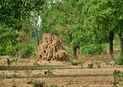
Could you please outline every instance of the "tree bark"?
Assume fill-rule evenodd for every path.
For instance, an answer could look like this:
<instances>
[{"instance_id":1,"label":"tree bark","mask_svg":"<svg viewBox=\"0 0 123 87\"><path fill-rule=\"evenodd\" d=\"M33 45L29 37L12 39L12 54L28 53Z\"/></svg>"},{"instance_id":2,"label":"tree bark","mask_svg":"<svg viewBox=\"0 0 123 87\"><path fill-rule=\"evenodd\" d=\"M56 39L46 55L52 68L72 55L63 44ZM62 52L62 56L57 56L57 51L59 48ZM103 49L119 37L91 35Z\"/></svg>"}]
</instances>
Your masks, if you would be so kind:
<instances>
[{"instance_id":1,"label":"tree bark","mask_svg":"<svg viewBox=\"0 0 123 87\"><path fill-rule=\"evenodd\" d=\"M75 59L77 56L76 55L77 51L77 47L79 49L80 48L78 44L77 46L73 47L74 55Z\"/></svg>"},{"instance_id":2,"label":"tree bark","mask_svg":"<svg viewBox=\"0 0 123 87\"><path fill-rule=\"evenodd\" d=\"M113 51L113 43L114 35L113 31L110 31L109 36L109 42L110 40L109 45L110 57L111 60L114 60Z\"/></svg>"},{"instance_id":3,"label":"tree bark","mask_svg":"<svg viewBox=\"0 0 123 87\"><path fill-rule=\"evenodd\" d=\"M123 39L122 34L119 34L120 40L120 56L123 55Z\"/></svg>"},{"instance_id":4,"label":"tree bark","mask_svg":"<svg viewBox=\"0 0 123 87\"><path fill-rule=\"evenodd\" d=\"M39 41L37 32L37 28L35 28L35 33L37 40L37 45L39 45Z\"/></svg>"},{"instance_id":5,"label":"tree bark","mask_svg":"<svg viewBox=\"0 0 123 87\"><path fill-rule=\"evenodd\" d=\"M76 54L77 48L75 47L73 47L74 56L76 59Z\"/></svg>"}]
</instances>

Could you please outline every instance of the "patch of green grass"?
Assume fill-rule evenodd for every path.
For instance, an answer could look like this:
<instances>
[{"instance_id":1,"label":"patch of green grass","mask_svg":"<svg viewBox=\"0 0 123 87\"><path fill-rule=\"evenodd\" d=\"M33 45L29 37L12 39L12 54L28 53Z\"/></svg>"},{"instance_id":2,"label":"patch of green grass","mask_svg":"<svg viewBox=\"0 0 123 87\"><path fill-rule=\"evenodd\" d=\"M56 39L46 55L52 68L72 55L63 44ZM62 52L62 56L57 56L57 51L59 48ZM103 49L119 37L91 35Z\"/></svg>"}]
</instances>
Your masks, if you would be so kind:
<instances>
[{"instance_id":1,"label":"patch of green grass","mask_svg":"<svg viewBox=\"0 0 123 87\"><path fill-rule=\"evenodd\" d=\"M4 79L8 76L3 72L1 72L0 75L0 79Z\"/></svg>"},{"instance_id":2,"label":"patch of green grass","mask_svg":"<svg viewBox=\"0 0 123 87\"><path fill-rule=\"evenodd\" d=\"M19 59L19 62L24 63L27 61L25 59L21 59L20 61Z\"/></svg>"},{"instance_id":3,"label":"patch of green grass","mask_svg":"<svg viewBox=\"0 0 123 87\"><path fill-rule=\"evenodd\" d=\"M39 80L35 80L33 83L33 87L44 87L45 83L44 81L42 82Z\"/></svg>"},{"instance_id":4,"label":"patch of green grass","mask_svg":"<svg viewBox=\"0 0 123 87\"><path fill-rule=\"evenodd\" d=\"M33 65L38 66L40 66L40 64L35 62L34 64L33 62Z\"/></svg>"},{"instance_id":5,"label":"patch of green grass","mask_svg":"<svg viewBox=\"0 0 123 87\"><path fill-rule=\"evenodd\" d=\"M25 71L25 75L26 73L29 77L31 75L32 71L28 69L28 70Z\"/></svg>"},{"instance_id":6,"label":"patch of green grass","mask_svg":"<svg viewBox=\"0 0 123 87\"><path fill-rule=\"evenodd\" d=\"M54 74L52 72L52 68L50 67L49 67L46 72L46 74Z\"/></svg>"},{"instance_id":7,"label":"patch of green grass","mask_svg":"<svg viewBox=\"0 0 123 87\"><path fill-rule=\"evenodd\" d=\"M31 81L31 75L32 71L28 69L28 70L25 71L25 73L28 77L28 83L32 82Z\"/></svg>"},{"instance_id":8,"label":"patch of green grass","mask_svg":"<svg viewBox=\"0 0 123 87\"><path fill-rule=\"evenodd\" d=\"M122 55L117 59L115 59L115 64L122 65L123 65L123 55Z\"/></svg>"},{"instance_id":9,"label":"patch of green grass","mask_svg":"<svg viewBox=\"0 0 123 87\"><path fill-rule=\"evenodd\" d=\"M95 62L95 63L99 69L100 67L101 69L101 63L103 62Z\"/></svg>"},{"instance_id":10,"label":"patch of green grass","mask_svg":"<svg viewBox=\"0 0 123 87\"><path fill-rule=\"evenodd\" d=\"M85 61L82 61L80 65L81 65L81 68L83 68L83 66L85 63Z\"/></svg>"},{"instance_id":11,"label":"patch of green grass","mask_svg":"<svg viewBox=\"0 0 123 87\"><path fill-rule=\"evenodd\" d=\"M19 59L15 59L9 60L11 59L7 58L7 63L9 67L12 63L13 63L17 64L18 60Z\"/></svg>"},{"instance_id":12,"label":"patch of green grass","mask_svg":"<svg viewBox=\"0 0 123 87\"><path fill-rule=\"evenodd\" d=\"M53 84L54 85L50 85L50 87L57 87L57 85Z\"/></svg>"},{"instance_id":13,"label":"patch of green grass","mask_svg":"<svg viewBox=\"0 0 123 87\"><path fill-rule=\"evenodd\" d=\"M72 65L76 66L82 64L81 60L80 62L73 62L72 60L71 64L72 62Z\"/></svg>"},{"instance_id":14,"label":"patch of green grass","mask_svg":"<svg viewBox=\"0 0 123 87\"><path fill-rule=\"evenodd\" d=\"M113 74L114 76L114 83L113 81L114 86L112 87L123 87L123 83L121 83L123 80L123 72L122 72L119 70L114 70Z\"/></svg>"},{"instance_id":15,"label":"patch of green grass","mask_svg":"<svg viewBox=\"0 0 123 87\"><path fill-rule=\"evenodd\" d=\"M12 77L19 77L21 75L19 74L14 73L13 75L12 73Z\"/></svg>"}]
</instances>

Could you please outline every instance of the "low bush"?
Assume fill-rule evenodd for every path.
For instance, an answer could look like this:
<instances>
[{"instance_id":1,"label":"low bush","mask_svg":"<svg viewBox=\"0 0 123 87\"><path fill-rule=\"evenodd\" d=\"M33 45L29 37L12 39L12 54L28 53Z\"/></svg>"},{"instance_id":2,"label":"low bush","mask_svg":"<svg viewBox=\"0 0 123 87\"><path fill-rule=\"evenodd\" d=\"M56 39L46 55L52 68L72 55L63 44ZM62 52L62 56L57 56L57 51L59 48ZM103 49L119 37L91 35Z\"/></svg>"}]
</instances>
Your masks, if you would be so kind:
<instances>
[{"instance_id":1,"label":"low bush","mask_svg":"<svg viewBox=\"0 0 123 87\"><path fill-rule=\"evenodd\" d=\"M9 55L14 56L16 54L15 50L15 46L13 46L11 41L10 40L7 44L6 49L6 54Z\"/></svg>"},{"instance_id":2,"label":"low bush","mask_svg":"<svg viewBox=\"0 0 123 87\"><path fill-rule=\"evenodd\" d=\"M4 46L0 45L0 55L8 55L13 56L17 55L17 56L25 58L29 57L34 54L34 45L25 43L14 44L10 41L8 41L6 45L7 46Z\"/></svg>"},{"instance_id":3,"label":"low bush","mask_svg":"<svg viewBox=\"0 0 123 87\"><path fill-rule=\"evenodd\" d=\"M83 55L85 55L85 54L89 56L96 55L98 55L104 52L106 46L104 44L100 44L96 45L97 44L94 44L90 45L81 47L81 49L80 50Z\"/></svg>"},{"instance_id":4,"label":"low bush","mask_svg":"<svg viewBox=\"0 0 123 87\"><path fill-rule=\"evenodd\" d=\"M14 73L13 72L12 77L19 77L21 75L19 74Z\"/></svg>"},{"instance_id":5,"label":"low bush","mask_svg":"<svg viewBox=\"0 0 123 87\"><path fill-rule=\"evenodd\" d=\"M3 72L1 72L0 75L0 79L4 79L8 76Z\"/></svg>"},{"instance_id":6,"label":"low bush","mask_svg":"<svg viewBox=\"0 0 123 87\"><path fill-rule=\"evenodd\" d=\"M13 59L12 58L11 63L16 63L17 65L18 59Z\"/></svg>"},{"instance_id":7,"label":"low bush","mask_svg":"<svg viewBox=\"0 0 123 87\"><path fill-rule=\"evenodd\" d=\"M81 61L79 62L73 62L72 60L71 64L72 62L72 65L76 66L83 63Z\"/></svg>"},{"instance_id":8,"label":"low bush","mask_svg":"<svg viewBox=\"0 0 123 87\"><path fill-rule=\"evenodd\" d=\"M30 57L32 54L33 56L34 48L31 44L22 43L17 47L19 56L25 58Z\"/></svg>"},{"instance_id":9,"label":"low bush","mask_svg":"<svg viewBox=\"0 0 123 87\"><path fill-rule=\"evenodd\" d=\"M122 55L117 59L115 59L115 64L122 65L123 65L123 55Z\"/></svg>"},{"instance_id":10,"label":"low bush","mask_svg":"<svg viewBox=\"0 0 123 87\"><path fill-rule=\"evenodd\" d=\"M93 68L94 63L93 65L93 63L89 64L88 63L88 68Z\"/></svg>"},{"instance_id":11,"label":"low bush","mask_svg":"<svg viewBox=\"0 0 123 87\"><path fill-rule=\"evenodd\" d=\"M52 67L49 67L46 72L46 74L53 74L52 71Z\"/></svg>"},{"instance_id":12,"label":"low bush","mask_svg":"<svg viewBox=\"0 0 123 87\"><path fill-rule=\"evenodd\" d=\"M70 60L73 60L74 53L73 52L73 48L69 47L71 48L68 48L67 50Z\"/></svg>"},{"instance_id":13,"label":"low bush","mask_svg":"<svg viewBox=\"0 0 123 87\"><path fill-rule=\"evenodd\" d=\"M114 83L113 81L114 86L112 87L123 87L123 82L122 84L123 78L123 72L122 72L119 70L114 70L113 74L114 76Z\"/></svg>"},{"instance_id":14,"label":"low bush","mask_svg":"<svg viewBox=\"0 0 123 87\"><path fill-rule=\"evenodd\" d=\"M50 85L50 87L57 87L57 85L53 84L54 85Z\"/></svg>"},{"instance_id":15,"label":"low bush","mask_svg":"<svg viewBox=\"0 0 123 87\"><path fill-rule=\"evenodd\" d=\"M38 66L40 66L40 64L36 62L34 63L33 64L33 65Z\"/></svg>"}]
</instances>

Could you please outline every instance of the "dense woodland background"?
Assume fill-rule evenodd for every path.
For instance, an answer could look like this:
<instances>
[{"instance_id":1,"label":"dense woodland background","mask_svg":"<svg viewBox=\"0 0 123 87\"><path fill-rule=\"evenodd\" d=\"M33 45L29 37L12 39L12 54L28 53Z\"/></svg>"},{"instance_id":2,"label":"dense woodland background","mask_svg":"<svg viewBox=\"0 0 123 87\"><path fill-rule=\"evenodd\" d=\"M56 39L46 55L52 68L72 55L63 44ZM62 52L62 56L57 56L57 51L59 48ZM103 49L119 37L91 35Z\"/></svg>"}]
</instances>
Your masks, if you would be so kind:
<instances>
[{"instance_id":1,"label":"dense woodland background","mask_svg":"<svg viewBox=\"0 0 123 87\"><path fill-rule=\"evenodd\" d=\"M76 54L86 55L90 56L97 55L104 53L108 54L106 50L109 48L109 51L110 59L114 60L113 59L115 58L113 54L113 45L121 46L119 47L121 48L116 51L120 53L119 58L118 60L122 61L121 65L122 64L123 64L123 14L123 1L121 0L0 0L0 56L7 55L21 57L26 58L32 56L32 55L36 57L37 51L37 47L41 41L41 37L42 33L51 33L56 35L62 40L64 45L66 45L70 57L76 57Z\"/></svg>"}]
</instances>

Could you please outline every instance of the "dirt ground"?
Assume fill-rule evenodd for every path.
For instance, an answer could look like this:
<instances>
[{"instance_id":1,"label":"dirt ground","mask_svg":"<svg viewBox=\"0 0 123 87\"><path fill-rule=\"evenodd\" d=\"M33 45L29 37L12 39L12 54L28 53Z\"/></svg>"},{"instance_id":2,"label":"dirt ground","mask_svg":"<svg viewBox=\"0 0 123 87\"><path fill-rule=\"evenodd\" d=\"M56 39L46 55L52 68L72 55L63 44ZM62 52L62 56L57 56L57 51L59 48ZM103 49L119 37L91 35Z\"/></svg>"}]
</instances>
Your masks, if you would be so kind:
<instances>
[{"instance_id":1,"label":"dirt ground","mask_svg":"<svg viewBox=\"0 0 123 87\"><path fill-rule=\"evenodd\" d=\"M108 55L98 55L100 56L96 56L90 57L91 58L85 56L80 58L80 56L78 56L78 59L74 59L73 61L85 61L85 63L83 66L83 68L81 65L73 66L70 62L50 61L45 61L41 60L37 62L37 59L33 58L27 58L25 59L19 58L17 63L15 62L10 65L11 66L31 66L40 67L41 69L30 70L31 72L30 77L30 81L34 82L36 80L44 81L45 82L45 86L43 87L50 87L50 85L55 84L59 87L112 87L113 85L113 71L115 70L119 70L123 71L123 66L119 66L114 64L114 62L109 60L107 56ZM0 87L33 87L33 84L28 84L29 80L27 77L29 76L24 72L28 70L0 70L0 74L3 73L8 77L12 77L10 78L0 79ZM6 61L7 61L8 56L3 56L5 57L0 57L0 66L8 66ZM101 66L99 69L95 63L93 67L94 68L88 68L88 64L92 63L93 62L101 62ZM45 74L45 73L49 67L53 69L51 69L52 74ZM40 66L45 66L45 69L44 69ZM16 77L12 76L15 75L19 77L14 78ZM14 58L10 58L11 61ZM35 65L36 62L39 65ZM117 56L119 55L114 55Z\"/></svg>"}]
</instances>

